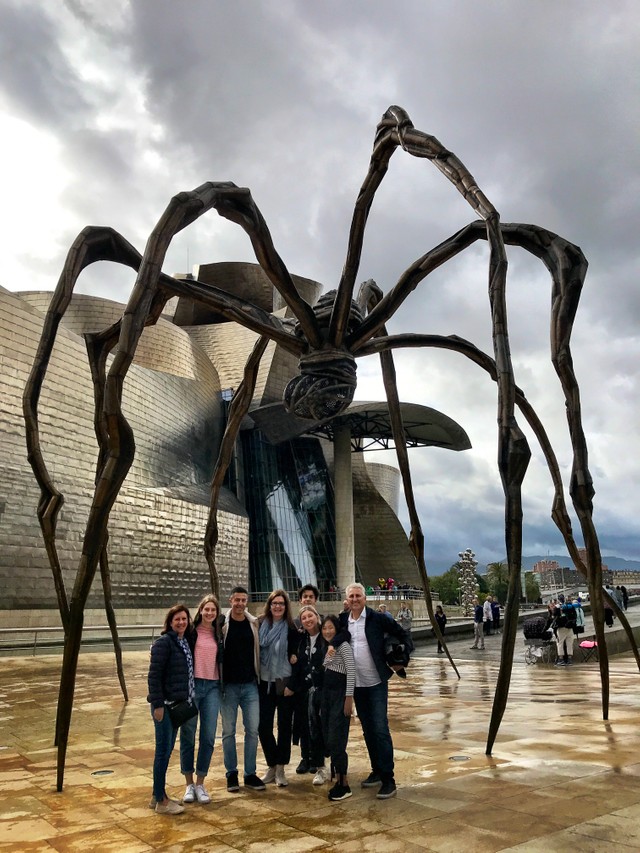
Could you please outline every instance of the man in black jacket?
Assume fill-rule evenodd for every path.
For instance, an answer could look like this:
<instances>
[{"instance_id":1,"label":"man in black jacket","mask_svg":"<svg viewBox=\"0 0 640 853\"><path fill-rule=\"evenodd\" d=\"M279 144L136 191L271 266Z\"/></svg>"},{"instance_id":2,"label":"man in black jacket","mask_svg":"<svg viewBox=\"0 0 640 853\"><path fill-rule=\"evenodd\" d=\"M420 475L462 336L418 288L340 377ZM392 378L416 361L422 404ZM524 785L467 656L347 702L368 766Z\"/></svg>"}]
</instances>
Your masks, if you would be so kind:
<instances>
[{"instance_id":1,"label":"man in black jacket","mask_svg":"<svg viewBox=\"0 0 640 853\"><path fill-rule=\"evenodd\" d=\"M394 671L402 669L401 665L388 666L386 659L386 636L397 637L408 649L412 648L409 636L398 623L366 606L366 592L362 584L354 583L346 587L346 598L351 609L339 615L340 624L348 629L351 636L356 668L356 683L354 698L371 764L371 773L361 784L362 788L379 787L377 798L386 799L395 796L397 791L394 776L394 764L393 747L387 715L388 699L388 681Z\"/></svg>"}]
</instances>

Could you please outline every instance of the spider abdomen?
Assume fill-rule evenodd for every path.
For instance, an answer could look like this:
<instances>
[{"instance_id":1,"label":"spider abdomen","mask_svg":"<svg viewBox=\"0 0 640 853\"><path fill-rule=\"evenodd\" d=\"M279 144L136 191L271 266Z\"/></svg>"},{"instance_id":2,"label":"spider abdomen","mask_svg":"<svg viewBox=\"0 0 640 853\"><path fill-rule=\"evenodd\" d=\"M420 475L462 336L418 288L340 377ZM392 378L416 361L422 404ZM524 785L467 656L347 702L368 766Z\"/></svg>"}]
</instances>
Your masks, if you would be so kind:
<instances>
[{"instance_id":1,"label":"spider abdomen","mask_svg":"<svg viewBox=\"0 0 640 853\"><path fill-rule=\"evenodd\" d=\"M352 402L357 384L355 358L345 350L320 350L312 352L300 358L300 374L292 379L285 388L283 399L287 411L301 418L315 420L323 420L343 412Z\"/></svg>"}]
</instances>

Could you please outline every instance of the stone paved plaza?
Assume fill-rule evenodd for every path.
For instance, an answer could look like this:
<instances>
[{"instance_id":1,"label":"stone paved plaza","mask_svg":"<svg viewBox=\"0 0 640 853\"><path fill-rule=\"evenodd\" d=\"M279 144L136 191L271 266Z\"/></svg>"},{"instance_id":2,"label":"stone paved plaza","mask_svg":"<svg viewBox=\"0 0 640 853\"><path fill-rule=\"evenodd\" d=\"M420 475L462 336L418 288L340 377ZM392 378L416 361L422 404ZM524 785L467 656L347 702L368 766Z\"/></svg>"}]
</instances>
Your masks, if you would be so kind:
<instances>
[{"instance_id":1,"label":"stone paved plaza","mask_svg":"<svg viewBox=\"0 0 640 853\"><path fill-rule=\"evenodd\" d=\"M360 789L358 782L369 771L358 721L353 721L349 750L353 798L337 804L327 801L328 786L313 788L310 776L296 776L291 768L288 788L227 794L218 741L208 782L212 804L188 806L180 817L160 816L149 810L153 731L146 700L147 652L127 652L124 659L131 700L125 706L120 695L111 653L82 654L63 793L55 792L55 753L52 742L60 657L3 658L0 674L0 850L121 852L166 851L276 851L435 851L442 853L513 851L571 851L640 850L640 733L638 715L640 676L631 656L616 656L611 663L611 710L609 723L601 720L597 663L580 664L567 669L525 665L519 650L513 674L510 702L491 758L484 753L501 637L488 638L493 652L478 660L463 639L451 644L462 677L459 681L446 661L430 647L420 650L404 682L394 676L391 683L390 716L396 751L397 798L377 802L374 791ZM172 757L168 779L170 794L179 798L184 790L177 749ZM299 759L294 748L292 769Z\"/></svg>"}]
</instances>

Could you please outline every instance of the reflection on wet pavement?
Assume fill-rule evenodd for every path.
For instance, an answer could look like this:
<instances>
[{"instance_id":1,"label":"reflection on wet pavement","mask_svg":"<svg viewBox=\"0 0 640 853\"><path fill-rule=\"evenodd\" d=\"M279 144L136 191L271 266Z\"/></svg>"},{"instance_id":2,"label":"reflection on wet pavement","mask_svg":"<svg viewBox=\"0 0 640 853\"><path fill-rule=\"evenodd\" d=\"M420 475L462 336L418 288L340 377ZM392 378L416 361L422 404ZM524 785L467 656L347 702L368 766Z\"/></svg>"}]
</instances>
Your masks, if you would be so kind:
<instances>
[{"instance_id":1,"label":"reflection on wet pavement","mask_svg":"<svg viewBox=\"0 0 640 853\"><path fill-rule=\"evenodd\" d=\"M81 657L63 794L55 791L56 754L52 741L57 695L58 657L4 659L0 679L0 850L118 853L133 851L261 851L270 843L279 851L341 850L439 852L568 851L640 850L640 735L637 722L640 677L632 657L612 658L610 721L601 720L598 664L577 665L566 670L516 661L507 709L492 757L483 754L499 660L495 654L481 659L453 652L462 677L459 681L446 661L423 650L411 665L408 680L391 679L390 716L395 745L398 797L387 801L375 800L375 790L361 790L358 783L369 771L360 729L354 720L349 750L353 797L341 803L327 802L328 785L314 788L311 777L289 773L289 788L227 794L218 740L208 783L212 804L187 806L183 816L158 816L147 808L151 788L152 728L145 699L147 652L126 652L125 665L131 702L123 704L110 654L89 653ZM178 799L184 790L177 749L172 758L168 780L170 793ZM292 766L299 760L295 747Z\"/></svg>"}]
</instances>

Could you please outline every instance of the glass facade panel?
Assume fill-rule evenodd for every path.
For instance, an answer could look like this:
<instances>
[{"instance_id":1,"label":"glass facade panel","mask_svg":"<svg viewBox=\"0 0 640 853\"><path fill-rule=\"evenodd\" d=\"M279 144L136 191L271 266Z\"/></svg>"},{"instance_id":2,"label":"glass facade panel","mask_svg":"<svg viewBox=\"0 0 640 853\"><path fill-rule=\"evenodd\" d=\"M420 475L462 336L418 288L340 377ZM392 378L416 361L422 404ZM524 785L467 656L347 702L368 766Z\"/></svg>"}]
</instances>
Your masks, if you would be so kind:
<instances>
[{"instance_id":1,"label":"glass facade panel","mask_svg":"<svg viewBox=\"0 0 640 853\"><path fill-rule=\"evenodd\" d=\"M241 433L244 459L244 493L250 520L250 576L252 592L268 592L280 586L292 593L307 582L316 584L322 593L335 583L335 534L333 489L319 441L314 438L300 438L275 446L266 441L259 430Z\"/></svg>"}]
</instances>

